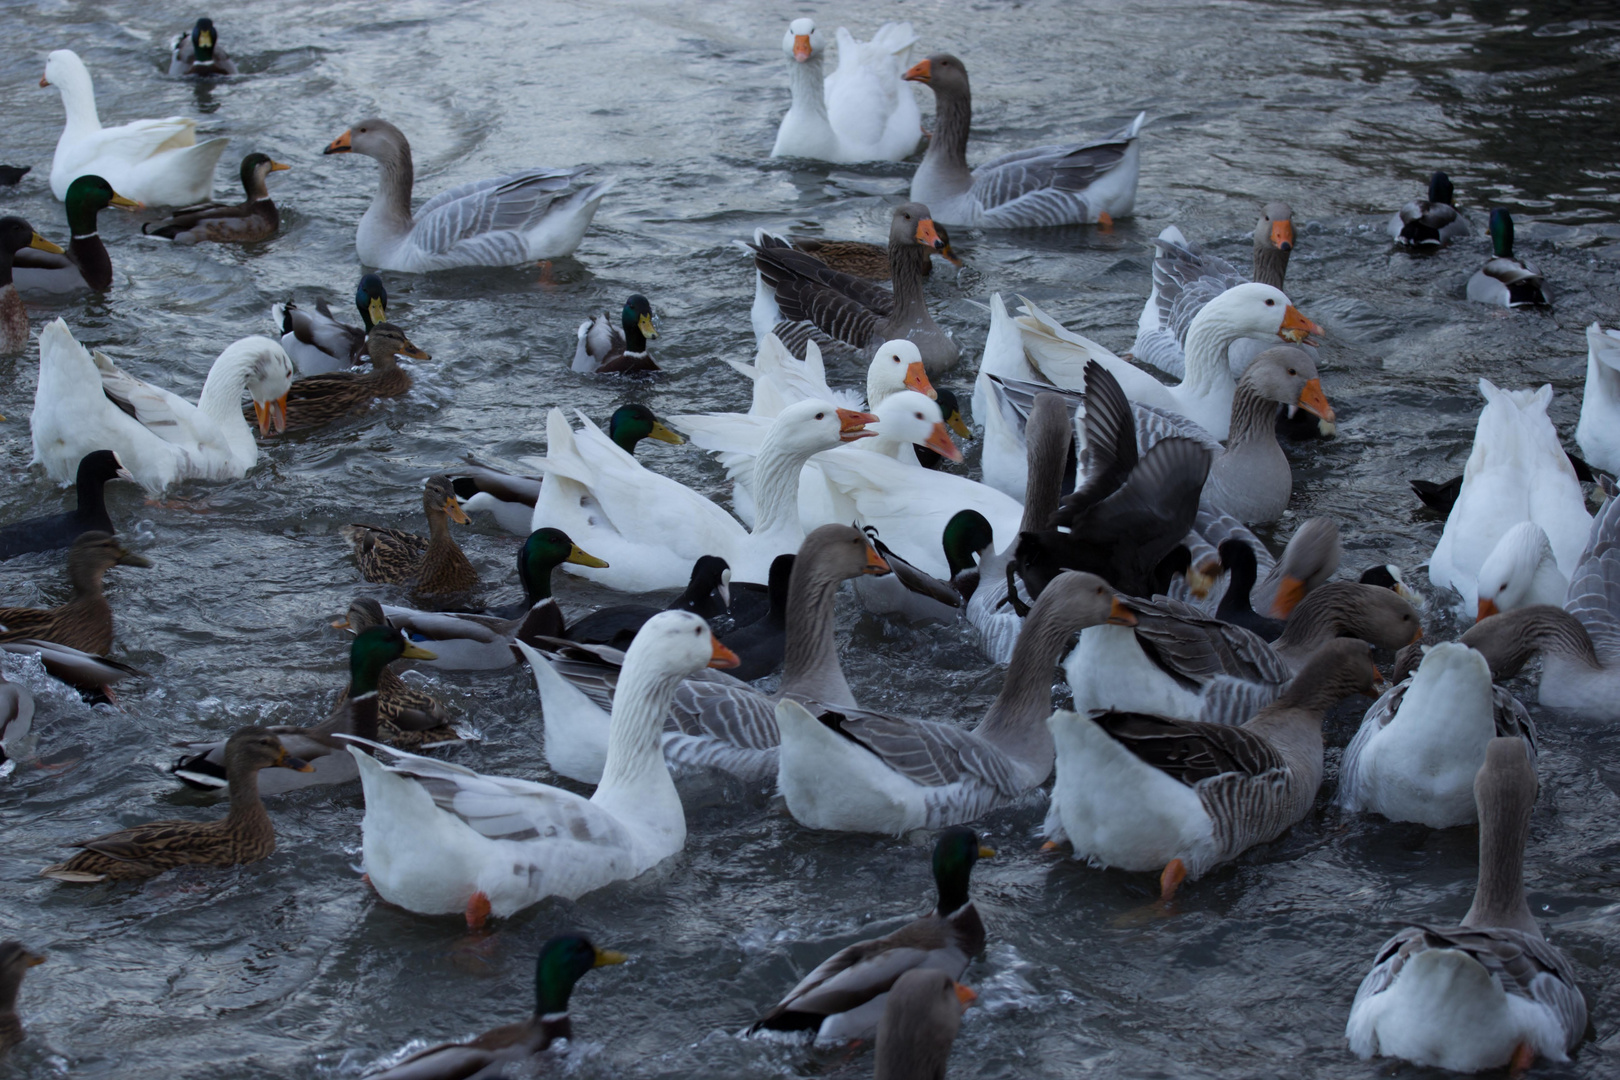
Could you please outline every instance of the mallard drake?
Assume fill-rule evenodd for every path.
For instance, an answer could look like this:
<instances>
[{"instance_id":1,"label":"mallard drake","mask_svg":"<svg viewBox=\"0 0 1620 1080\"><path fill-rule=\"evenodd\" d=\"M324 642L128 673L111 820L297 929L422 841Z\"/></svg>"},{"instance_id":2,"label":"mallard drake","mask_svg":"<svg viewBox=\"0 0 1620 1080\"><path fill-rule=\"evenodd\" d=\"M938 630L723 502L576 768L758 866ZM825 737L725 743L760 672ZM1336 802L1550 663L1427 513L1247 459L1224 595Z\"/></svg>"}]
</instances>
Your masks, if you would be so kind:
<instances>
[{"instance_id":1,"label":"mallard drake","mask_svg":"<svg viewBox=\"0 0 1620 1080\"><path fill-rule=\"evenodd\" d=\"M166 820L151 822L71 845L85 850L67 860L44 868L39 875L63 882L82 883L148 878L185 865L231 866L265 859L276 850L275 830L259 796L259 771L270 766L307 773L313 766L289 754L273 730L246 727L233 734L225 746L225 768L230 781L230 811L224 819L208 822Z\"/></svg>"},{"instance_id":2,"label":"mallard drake","mask_svg":"<svg viewBox=\"0 0 1620 1080\"><path fill-rule=\"evenodd\" d=\"M893 279L887 246L862 241L829 239L799 234L789 234L786 238L792 248L815 258L834 270L844 274L872 281L885 282ZM946 229L936 222L934 228L943 245L932 251L958 269L963 266L963 260L953 253ZM931 259L919 268L922 277L931 275L932 263Z\"/></svg>"},{"instance_id":3,"label":"mallard drake","mask_svg":"<svg viewBox=\"0 0 1620 1080\"><path fill-rule=\"evenodd\" d=\"M115 128L103 128L97 113L91 75L77 54L70 50L56 50L49 55L40 87L55 86L60 91L66 114L66 125L56 147L50 177L51 192L59 199L65 199L72 180L87 174L99 175L131 198L150 205L186 206L210 199L215 167L230 139L222 137L196 143L196 121L183 117L135 121Z\"/></svg>"},{"instance_id":4,"label":"mallard drake","mask_svg":"<svg viewBox=\"0 0 1620 1080\"><path fill-rule=\"evenodd\" d=\"M1586 458L1594 467L1620 475L1620 330L1606 330L1596 321L1587 327L1588 360L1579 421L1575 430L1575 439Z\"/></svg>"},{"instance_id":5,"label":"mallard drake","mask_svg":"<svg viewBox=\"0 0 1620 1080\"><path fill-rule=\"evenodd\" d=\"M615 373L660 370L651 356L647 340L658 336L649 302L642 294L632 294L621 309L621 326L615 328L607 312L580 324L577 333L577 344L571 368L577 372Z\"/></svg>"},{"instance_id":6,"label":"mallard drake","mask_svg":"<svg viewBox=\"0 0 1620 1080\"><path fill-rule=\"evenodd\" d=\"M173 43L168 74L172 77L196 77L203 78L234 75L238 73L237 65L230 59L223 47L219 45L217 32L211 18L201 17L190 31L182 31Z\"/></svg>"},{"instance_id":7,"label":"mallard drake","mask_svg":"<svg viewBox=\"0 0 1620 1080\"><path fill-rule=\"evenodd\" d=\"M205 241L225 243L250 243L268 239L276 234L280 223L279 213L267 190L267 178L271 172L288 170L291 166L275 161L261 153L252 153L242 160L240 175L246 198L241 204L204 203L183 208L164 221L143 223L142 234L164 237L183 245L190 245Z\"/></svg>"},{"instance_id":8,"label":"mallard drake","mask_svg":"<svg viewBox=\"0 0 1620 1080\"><path fill-rule=\"evenodd\" d=\"M40 372L32 418L34 460L44 464L47 475L62 483L73 478L85 453L110 448L135 480L155 495L180 479L239 479L258 462L258 447L238 402L245 389L253 399L250 411L262 433L283 422L285 396L291 383L292 363L278 343L261 336L246 337L227 347L215 360L196 404L126 373L99 351L93 356L74 339L64 320L56 319L40 332Z\"/></svg>"},{"instance_id":9,"label":"mallard drake","mask_svg":"<svg viewBox=\"0 0 1620 1080\"><path fill-rule=\"evenodd\" d=\"M407 684L389 667L384 667L378 677L378 721L381 740L398 747L416 749L426 745L457 741L462 738L448 722L448 713L443 704L426 691ZM357 635L372 627L390 625L380 604L372 598L356 597L350 604L343 618L332 622L333 629L346 629ZM350 688L346 684L336 703L339 708L348 701Z\"/></svg>"},{"instance_id":10,"label":"mallard drake","mask_svg":"<svg viewBox=\"0 0 1620 1080\"><path fill-rule=\"evenodd\" d=\"M1055 712L1048 722L1057 747L1056 779L1045 833L1053 843L1066 835L1078 859L1131 871L1161 870L1161 895L1168 900L1184 878L1195 878L1255 845L1275 839L1311 810L1323 775L1323 714L1350 693L1369 695L1380 678L1366 643L1337 639L1322 646L1276 700L1240 725L1212 724L1130 712Z\"/></svg>"},{"instance_id":11,"label":"mallard drake","mask_svg":"<svg viewBox=\"0 0 1620 1080\"><path fill-rule=\"evenodd\" d=\"M28 687L10 683L0 677L0 775L10 771L9 761L18 754L31 730L31 725L36 703Z\"/></svg>"},{"instance_id":12,"label":"mallard drake","mask_svg":"<svg viewBox=\"0 0 1620 1080\"><path fill-rule=\"evenodd\" d=\"M611 723L608 757L600 783L590 800L565 790L520 779L482 776L463 767L373 745L391 760L386 764L357 745L350 748L364 785L363 860L369 880L383 899L420 914L464 913L475 927L490 913L504 918L550 895L571 899L615 881L632 879L685 848L684 810L660 750L660 731L680 681L707 666L732 667L737 658L715 640L703 619L688 612L663 612L645 625L628 652Z\"/></svg>"},{"instance_id":13,"label":"mallard drake","mask_svg":"<svg viewBox=\"0 0 1620 1080\"><path fill-rule=\"evenodd\" d=\"M0 560L23 554L71 546L81 535L88 532L117 533L105 506L104 485L115 478L132 479L111 450L97 450L85 455L80 461L75 477L77 507L59 514L18 521L0 528Z\"/></svg>"},{"instance_id":14,"label":"mallard drake","mask_svg":"<svg viewBox=\"0 0 1620 1080\"><path fill-rule=\"evenodd\" d=\"M434 595L467 594L478 586L477 573L450 534L448 520L467 525L470 521L461 508L448 477L436 474L425 482L422 505L430 527L428 539L400 530L354 523L340 528L340 535L353 547L363 578L371 583L409 585L416 594Z\"/></svg>"},{"instance_id":15,"label":"mallard drake","mask_svg":"<svg viewBox=\"0 0 1620 1080\"><path fill-rule=\"evenodd\" d=\"M945 1076L947 1063L963 1012L978 996L972 989L933 969L919 968L907 972L895 981L877 1029L874 1080L940 1080Z\"/></svg>"},{"instance_id":16,"label":"mallard drake","mask_svg":"<svg viewBox=\"0 0 1620 1080\"><path fill-rule=\"evenodd\" d=\"M1513 254L1514 228L1511 216L1506 209L1498 207L1491 211L1489 226L1493 255L1467 282L1467 297L1473 301L1510 308L1551 305L1550 293L1541 274L1532 264Z\"/></svg>"},{"instance_id":17,"label":"mallard drake","mask_svg":"<svg viewBox=\"0 0 1620 1080\"><path fill-rule=\"evenodd\" d=\"M46 954L31 952L16 940L0 942L0 1056L4 1055L23 1040L25 1033L16 1009L16 1002L22 980L28 969L47 962Z\"/></svg>"},{"instance_id":18,"label":"mallard drake","mask_svg":"<svg viewBox=\"0 0 1620 1080\"><path fill-rule=\"evenodd\" d=\"M1438 829L1477 822L1473 785L1493 738L1522 738L1532 761L1536 751L1536 728L1525 708L1505 688L1494 686L1487 658L1459 641L1427 646L1414 673L1389 689L1369 708L1341 760L1336 802L1349 812L1372 811L1394 821L1414 821Z\"/></svg>"},{"instance_id":19,"label":"mallard drake","mask_svg":"<svg viewBox=\"0 0 1620 1080\"><path fill-rule=\"evenodd\" d=\"M13 216L0 217L0 353L16 353L22 351L29 343L29 325L27 312L13 282L13 259L20 250L29 249L58 254L64 254L61 248L40 236L26 220Z\"/></svg>"},{"instance_id":20,"label":"mallard drake","mask_svg":"<svg viewBox=\"0 0 1620 1080\"><path fill-rule=\"evenodd\" d=\"M433 660L435 655L409 641L400 630L384 625L361 630L349 645L350 679L346 692L326 719L311 727L279 726L261 729L279 737L288 749L309 764L309 769L273 768L257 777L256 790L265 795L275 795L306 787L342 784L354 780L358 773L338 736L357 735L375 741L380 735L379 687L388 664L401 659ZM206 789L227 787L231 780L228 742L180 744L186 752L169 770L189 786Z\"/></svg>"},{"instance_id":21,"label":"mallard drake","mask_svg":"<svg viewBox=\"0 0 1620 1080\"><path fill-rule=\"evenodd\" d=\"M353 298L363 324L362 328L353 327L335 320L324 298L317 300L313 313L297 307L291 300L271 307L272 322L281 333L281 342L303 376L342 371L368 358L367 341L373 326L387 321L387 293L379 274L369 273L361 278Z\"/></svg>"},{"instance_id":22,"label":"mallard drake","mask_svg":"<svg viewBox=\"0 0 1620 1080\"><path fill-rule=\"evenodd\" d=\"M371 1080L463 1080L491 1069L502 1071L504 1066L524 1064L549 1048L554 1041L572 1039L569 1001L574 984L590 970L624 963L628 958L625 954L595 947L588 939L573 934L549 938L542 946L536 963L534 1012L528 1020L492 1029L467 1042L443 1044L419 1051L381 1073L372 1074Z\"/></svg>"},{"instance_id":23,"label":"mallard drake","mask_svg":"<svg viewBox=\"0 0 1620 1080\"><path fill-rule=\"evenodd\" d=\"M151 567L149 560L126 549L107 533L92 532L81 535L74 543L67 557L68 571L72 592L68 602L52 609L0 608L0 643L38 639L93 653L104 653L113 641L112 609L102 592L103 577L108 569L116 565Z\"/></svg>"},{"instance_id":24,"label":"mallard drake","mask_svg":"<svg viewBox=\"0 0 1620 1080\"><path fill-rule=\"evenodd\" d=\"M342 133L326 147L324 154L360 153L380 162L380 187L356 229L356 251L362 263L382 270L415 273L469 266L508 266L569 255L576 249L604 197L617 181L612 177L556 198L585 168L541 169L457 185L430 199L412 215L413 167L409 142L399 129L383 119L369 118Z\"/></svg>"},{"instance_id":25,"label":"mallard drake","mask_svg":"<svg viewBox=\"0 0 1620 1080\"><path fill-rule=\"evenodd\" d=\"M1453 185L1444 171L1435 171L1430 178L1427 198L1410 201L1394 214L1386 228L1390 236L1398 246L1413 248L1436 248L1453 239L1469 235L1472 223L1455 209Z\"/></svg>"},{"instance_id":26,"label":"mallard drake","mask_svg":"<svg viewBox=\"0 0 1620 1080\"><path fill-rule=\"evenodd\" d=\"M294 379L287 393L286 429L304 429L321 426L355 413L366 412L378 399L404 396L414 385L410 374L397 365L396 354L422 360L432 359L429 354L415 346L395 324L385 322L373 325L367 336L366 347L371 360L371 370L367 372L336 371Z\"/></svg>"},{"instance_id":27,"label":"mallard drake","mask_svg":"<svg viewBox=\"0 0 1620 1080\"><path fill-rule=\"evenodd\" d=\"M1545 940L1524 894L1523 860L1538 784L1535 770L1519 738L1494 738L1488 745L1474 787L1479 829L1478 878L1473 903L1456 926L1415 925L1402 930L1381 946L1352 1003L1345 1033L1351 1048L1359 1057L1390 1056L1461 1073L1511 1066L1513 1074L1524 1073L1539 1055L1561 1063L1586 1034L1587 1006L1569 958Z\"/></svg>"},{"instance_id":28,"label":"mallard drake","mask_svg":"<svg viewBox=\"0 0 1620 1080\"><path fill-rule=\"evenodd\" d=\"M955 826L942 831L932 850L932 870L937 889L937 903L931 912L884 937L861 941L839 950L804 977L785 997L747 1030L814 1031L818 1042L870 1039L875 1035L897 978L913 970L936 970L952 980L960 978L971 959L983 951L986 938L983 922L969 895L970 875L977 860L995 855L970 828Z\"/></svg>"},{"instance_id":29,"label":"mallard drake","mask_svg":"<svg viewBox=\"0 0 1620 1080\"><path fill-rule=\"evenodd\" d=\"M88 289L103 292L112 288L114 280L111 259L99 235L97 218L100 211L110 205L131 211L141 209L143 204L117 193L101 176L85 175L73 179L64 199L70 242L65 252L53 245L20 250L13 256L12 280L19 292L34 296L62 294Z\"/></svg>"},{"instance_id":30,"label":"mallard drake","mask_svg":"<svg viewBox=\"0 0 1620 1080\"><path fill-rule=\"evenodd\" d=\"M900 79L911 47L917 39L909 22L883 24L869 43L856 40L843 26L837 29L839 67L824 78L825 41L811 18L794 19L782 38L782 50L788 58L792 104L781 122L771 156L805 158L838 163L906 159L915 149L920 137L920 113L916 99Z\"/></svg>"},{"instance_id":31,"label":"mallard drake","mask_svg":"<svg viewBox=\"0 0 1620 1080\"><path fill-rule=\"evenodd\" d=\"M972 113L968 76L963 61L949 54L935 54L913 66L903 77L930 86L936 97L935 131L911 185L911 199L934 207L940 220L947 224L989 228L1011 228L1109 222L1132 214L1139 173L1138 136L1146 113L1104 139L1088 143L1047 146L1009 153L969 171L965 158Z\"/></svg>"},{"instance_id":32,"label":"mallard drake","mask_svg":"<svg viewBox=\"0 0 1620 1080\"><path fill-rule=\"evenodd\" d=\"M935 322L927 308L922 281L931 253L945 247L932 222L928 206L912 201L894 209L888 243L892 292L865 280L833 270L817 258L795 250L787 240L759 229L746 247L753 252L757 281L751 320L757 339L773 333L796 355L802 354L809 340L824 346L837 342L868 355L892 339L907 339L917 346L928 372L936 373L954 366L960 357L956 344Z\"/></svg>"}]
</instances>

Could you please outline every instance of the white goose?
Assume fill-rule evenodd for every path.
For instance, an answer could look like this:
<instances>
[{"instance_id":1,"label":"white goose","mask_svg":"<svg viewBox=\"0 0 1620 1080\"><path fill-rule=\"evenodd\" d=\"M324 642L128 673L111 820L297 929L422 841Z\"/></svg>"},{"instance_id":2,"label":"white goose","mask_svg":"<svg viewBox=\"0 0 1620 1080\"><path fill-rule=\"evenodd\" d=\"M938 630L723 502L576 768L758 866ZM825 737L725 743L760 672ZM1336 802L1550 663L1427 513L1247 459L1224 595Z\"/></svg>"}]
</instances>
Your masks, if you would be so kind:
<instances>
[{"instance_id":1,"label":"white goose","mask_svg":"<svg viewBox=\"0 0 1620 1080\"><path fill-rule=\"evenodd\" d=\"M1359 1057L1390 1056L1454 1071L1471 1072L1510 1066L1515 1076L1527 1070L1538 1055L1561 1063L1584 1037L1588 1009L1569 960L1543 937L1524 895L1523 858L1539 782L1519 738L1498 738L1490 742L1473 789L1480 825L1477 887L1470 909L1456 926L1417 925L1401 930L1379 948L1374 964L1359 986L1345 1028L1350 1047Z\"/></svg>"},{"instance_id":2,"label":"white goose","mask_svg":"<svg viewBox=\"0 0 1620 1080\"><path fill-rule=\"evenodd\" d=\"M1550 384L1535 390L1503 390L1481 377L1478 387L1486 402L1478 420L1473 446L1464 470L1461 489L1430 560L1430 580L1435 586L1454 588L1466 605L1478 595L1478 578L1485 561L1506 532L1519 522L1532 521L1545 532L1560 572L1571 574L1582 552L1591 523L1582 491L1547 412L1553 394Z\"/></svg>"},{"instance_id":3,"label":"white goose","mask_svg":"<svg viewBox=\"0 0 1620 1080\"><path fill-rule=\"evenodd\" d=\"M214 361L196 405L127 374L98 352L93 358L72 335L64 321L58 318L40 332L40 374L32 418L34 460L44 465L49 477L63 483L73 480L80 458L96 449L112 449L135 480L154 494L184 479L228 479L242 476L257 463L258 445L241 411L240 400L244 388L253 396L261 433L284 426L285 400L294 368L281 345L258 335L233 343Z\"/></svg>"},{"instance_id":4,"label":"white goose","mask_svg":"<svg viewBox=\"0 0 1620 1080\"><path fill-rule=\"evenodd\" d=\"M1596 321L1587 328L1588 356L1586 378L1579 421L1575 430L1575 439L1587 461L1592 465L1611 473L1620 474L1620 331L1605 330Z\"/></svg>"},{"instance_id":5,"label":"white goose","mask_svg":"<svg viewBox=\"0 0 1620 1080\"><path fill-rule=\"evenodd\" d=\"M1506 689L1493 685L1490 667L1481 653L1458 641L1428 647L1415 674L1388 690L1370 707L1341 760L1337 800L1348 812L1373 811L1393 821L1413 821L1438 829L1476 822L1474 779L1485 761L1487 746L1496 736L1522 738L1532 761L1535 755L1535 727L1524 707Z\"/></svg>"},{"instance_id":6,"label":"white goose","mask_svg":"<svg viewBox=\"0 0 1620 1080\"><path fill-rule=\"evenodd\" d=\"M1477 580L1477 619L1533 604L1563 605L1568 589L1568 577L1560 570L1545 531L1533 521L1521 521L1504 533L1481 566Z\"/></svg>"},{"instance_id":7,"label":"white goose","mask_svg":"<svg viewBox=\"0 0 1620 1080\"><path fill-rule=\"evenodd\" d=\"M663 612L646 622L628 650L615 701L603 779L590 799L550 786L513 778L485 776L459 766L368 743L391 758L386 764L358 746L349 748L359 766L367 811L362 823L364 866L371 883L385 900L421 914L466 913L470 924L479 925L486 914L506 917L550 895L571 899L615 881L634 878L685 847L686 828L682 805L659 746L663 721L680 681L707 666L735 666L737 657L713 638L704 619L687 612Z\"/></svg>"},{"instance_id":8,"label":"white goose","mask_svg":"<svg viewBox=\"0 0 1620 1080\"><path fill-rule=\"evenodd\" d=\"M540 169L457 185L431 198L412 214L413 164L408 140L398 128L384 119L372 118L360 121L329 144L324 154L356 152L377 159L380 173L378 190L356 229L356 252L363 263L386 271L421 272L468 266L509 266L568 255L578 247L601 202L617 181L613 177L558 197L585 169Z\"/></svg>"},{"instance_id":9,"label":"white goose","mask_svg":"<svg viewBox=\"0 0 1620 1080\"><path fill-rule=\"evenodd\" d=\"M877 418L822 402L807 401L783 409L762 444L754 467L758 510L752 533L712 501L676 481L649 471L582 415L582 427L576 435L559 408L548 414L548 456L538 463L545 475L535 506L534 527L557 527L610 565L604 569L568 568L613 588L637 592L685 586L696 558L713 554L725 559L738 581L766 581L771 561L778 555L797 551L805 536L798 508L799 473L813 454L871 435L863 426Z\"/></svg>"},{"instance_id":10,"label":"white goose","mask_svg":"<svg viewBox=\"0 0 1620 1080\"><path fill-rule=\"evenodd\" d=\"M838 163L905 159L916 149L921 135L920 110L913 92L902 80L911 47L917 39L909 22L883 24L870 42L859 42L842 26L837 31L839 68L824 78L825 41L810 17L793 20L782 39L782 49L790 61L791 108L782 120L771 156L808 158Z\"/></svg>"},{"instance_id":11,"label":"white goose","mask_svg":"<svg viewBox=\"0 0 1620 1080\"><path fill-rule=\"evenodd\" d=\"M69 49L52 51L39 85L59 88L66 113L66 123L55 152L50 177L52 193L61 201L74 178L89 174L102 176L123 196L152 205L182 206L209 201L212 195L214 169L229 140L223 137L196 143L196 121L178 116L160 120L139 120L117 127L103 129L97 113L91 76L78 55Z\"/></svg>"}]
</instances>

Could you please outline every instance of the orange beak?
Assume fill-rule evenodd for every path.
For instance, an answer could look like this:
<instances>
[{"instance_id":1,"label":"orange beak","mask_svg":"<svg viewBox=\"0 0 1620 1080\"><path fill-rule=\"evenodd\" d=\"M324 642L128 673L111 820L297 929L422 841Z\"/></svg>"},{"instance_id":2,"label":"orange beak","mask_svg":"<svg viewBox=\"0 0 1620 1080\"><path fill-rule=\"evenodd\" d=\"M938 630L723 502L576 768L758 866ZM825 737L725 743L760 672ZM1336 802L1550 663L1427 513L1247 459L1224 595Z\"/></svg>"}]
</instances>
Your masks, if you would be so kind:
<instances>
[{"instance_id":1,"label":"orange beak","mask_svg":"<svg viewBox=\"0 0 1620 1080\"><path fill-rule=\"evenodd\" d=\"M1383 685L1385 681L1381 672L1375 666L1373 674L1373 683L1375 686L1379 686Z\"/></svg>"},{"instance_id":2,"label":"orange beak","mask_svg":"<svg viewBox=\"0 0 1620 1080\"><path fill-rule=\"evenodd\" d=\"M277 435L286 431L286 410L287 394L282 397L262 403L255 401L254 405L261 437L267 437L273 425Z\"/></svg>"},{"instance_id":3,"label":"orange beak","mask_svg":"<svg viewBox=\"0 0 1620 1080\"><path fill-rule=\"evenodd\" d=\"M867 544L867 561L862 573L870 575L878 575L890 572L890 567L872 545Z\"/></svg>"},{"instance_id":4,"label":"orange beak","mask_svg":"<svg viewBox=\"0 0 1620 1080\"><path fill-rule=\"evenodd\" d=\"M706 667L721 669L734 668L740 665L740 659L737 654L711 635L711 660Z\"/></svg>"},{"instance_id":5,"label":"orange beak","mask_svg":"<svg viewBox=\"0 0 1620 1080\"><path fill-rule=\"evenodd\" d=\"M1422 639L1424 632L1420 623L1415 630L1413 635L1408 644L1416 643Z\"/></svg>"},{"instance_id":6,"label":"orange beak","mask_svg":"<svg viewBox=\"0 0 1620 1080\"><path fill-rule=\"evenodd\" d=\"M904 385L907 389L921 393L932 399L937 399L937 393L930 383L923 364L919 361L909 364L904 381Z\"/></svg>"},{"instance_id":7,"label":"orange beak","mask_svg":"<svg viewBox=\"0 0 1620 1080\"><path fill-rule=\"evenodd\" d=\"M1301 579L1290 576L1283 576L1275 595L1272 610L1273 617L1285 619L1304 597L1306 593L1306 583Z\"/></svg>"},{"instance_id":8,"label":"orange beak","mask_svg":"<svg viewBox=\"0 0 1620 1080\"><path fill-rule=\"evenodd\" d=\"M1271 230L1271 243L1281 251L1290 251L1294 242L1294 233L1291 221L1278 221L1273 223Z\"/></svg>"},{"instance_id":9,"label":"orange beak","mask_svg":"<svg viewBox=\"0 0 1620 1080\"><path fill-rule=\"evenodd\" d=\"M922 245L936 251L942 250L946 247L946 243L937 230L931 218L923 218L918 221L915 234L917 242Z\"/></svg>"},{"instance_id":10,"label":"orange beak","mask_svg":"<svg viewBox=\"0 0 1620 1080\"><path fill-rule=\"evenodd\" d=\"M876 433L865 430L865 424L878 422L876 415L839 408L836 411L840 422L840 442L851 442L861 438L874 436Z\"/></svg>"},{"instance_id":11,"label":"orange beak","mask_svg":"<svg viewBox=\"0 0 1620 1080\"><path fill-rule=\"evenodd\" d=\"M905 81L913 81L927 83L931 82L931 60L924 59L910 68L903 77Z\"/></svg>"},{"instance_id":12,"label":"orange beak","mask_svg":"<svg viewBox=\"0 0 1620 1080\"><path fill-rule=\"evenodd\" d=\"M948 241L939 249L936 252L954 266L959 268L964 265L963 260L954 254Z\"/></svg>"},{"instance_id":13,"label":"orange beak","mask_svg":"<svg viewBox=\"0 0 1620 1080\"><path fill-rule=\"evenodd\" d=\"M793 56L796 62L805 62L811 57L811 43L808 35L794 35Z\"/></svg>"},{"instance_id":14,"label":"orange beak","mask_svg":"<svg viewBox=\"0 0 1620 1080\"><path fill-rule=\"evenodd\" d=\"M1124 607L1117 595L1112 601L1110 611L1106 621L1110 625L1133 626L1137 625L1138 620L1134 613Z\"/></svg>"},{"instance_id":15,"label":"orange beak","mask_svg":"<svg viewBox=\"0 0 1620 1080\"><path fill-rule=\"evenodd\" d=\"M1335 413L1325 396L1318 378L1312 378L1303 387L1298 400L1298 405L1329 423L1335 421Z\"/></svg>"},{"instance_id":16,"label":"orange beak","mask_svg":"<svg viewBox=\"0 0 1620 1080\"><path fill-rule=\"evenodd\" d=\"M43 88L51 85L45 75L42 75L39 80L39 86Z\"/></svg>"},{"instance_id":17,"label":"orange beak","mask_svg":"<svg viewBox=\"0 0 1620 1080\"><path fill-rule=\"evenodd\" d=\"M1481 621L1493 615L1499 614L1499 608L1493 600L1486 598L1481 598L1478 603L1476 622Z\"/></svg>"},{"instance_id":18,"label":"orange beak","mask_svg":"<svg viewBox=\"0 0 1620 1080\"><path fill-rule=\"evenodd\" d=\"M960 463L962 459L962 454L951 439L944 423L940 422L935 424L930 435L923 445L953 462Z\"/></svg>"},{"instance_id":19,"label":"orange beak","mask_svg":"<svg viewBox=\"0 0 1620 1080\"><path fill-rule=\"evenodd\" d=\"M396 351L400 354L414 359L423 360L430 360L431 356L412 343L407 339L402 347Z\"/></svg>"},{"instance_id":20,"label":"orange beak","mask_svg":"<svg viewBox=\"0 0 1620 1080\"><path fill-rule=\"evenodd\" d=\"M323 152L324 154L347 153L352 151L351 136L351 130L346 130L342 134L332 141Z\"/></svg>"},{"instance_id":21,"label":"orange beak","mask_svg":"<svg viewBox=\"0 0 1620 1080\"><path fill-rule=\"evenodd\" d=\"M1297 343L1305 340L1308 335L1325 336L1325 331L1320 326L1304 316L1291 304L1286 309L1284 317L1278 332L1278 336Z\"/></svg>"},{"instance_id":22,"label":"orange beak","mask_svg":"<svg viewBox=\"0 0 1620 1080\"><path fill-rule=\"evenodd\" d=\"M965 984L957 983L953 983L956 996L958 1000L964 1009L970 1006L976 1001L978 997L977 993Z\"/></svg>"},{"instance_id":23,"label":"orange beak","mask_svg":"<svg viewBox=\"0 0 1620 1080\"><path fill-rule=\"evenodd\" d=\"M470 519L461 507L458 500L453 495L444 503L444 510L455 524L470 524Z\"/></svg>"}]
</instances>

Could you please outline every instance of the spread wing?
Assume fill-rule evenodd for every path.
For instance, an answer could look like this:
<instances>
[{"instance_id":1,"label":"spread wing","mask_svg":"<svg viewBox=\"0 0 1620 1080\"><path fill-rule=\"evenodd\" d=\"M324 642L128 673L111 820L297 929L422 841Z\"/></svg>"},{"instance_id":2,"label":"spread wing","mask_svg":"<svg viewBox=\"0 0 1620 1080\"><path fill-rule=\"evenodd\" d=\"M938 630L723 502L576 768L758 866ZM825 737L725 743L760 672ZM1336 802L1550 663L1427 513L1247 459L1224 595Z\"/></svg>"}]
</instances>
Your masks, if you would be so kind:
<instances>
[{"instance_id":1,"label":"spread wing","mask_svg":"<svg viewBox=\"0 0 1620 1080\"><path fill-rule=\"evenodd\" d=\"M1152 270L1153 280L1157 293L1160 326L1173 334L1177 342L1184 346L1187 330L1196 314L1213 298L1248 279L1220 257L1204 253L1198 245L1185 241L1178 232L1175 237L1160 236L1155 242L1156 250Z\"/></svg>"}]
</instances>

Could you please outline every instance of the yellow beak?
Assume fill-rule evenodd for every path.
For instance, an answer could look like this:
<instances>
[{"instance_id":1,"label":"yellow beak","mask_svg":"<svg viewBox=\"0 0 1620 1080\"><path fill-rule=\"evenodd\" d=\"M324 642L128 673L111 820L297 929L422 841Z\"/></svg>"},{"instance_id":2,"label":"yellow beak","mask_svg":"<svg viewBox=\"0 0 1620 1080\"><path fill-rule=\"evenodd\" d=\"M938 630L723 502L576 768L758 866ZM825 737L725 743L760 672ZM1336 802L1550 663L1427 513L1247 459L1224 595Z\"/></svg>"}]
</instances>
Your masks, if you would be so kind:
<instances>
[{"instance_id":1,"label":"yellow beak","mask_svg":"<svg viewBox=\"0 0 1620 1080\"><path fill-rule=\"evenodd\" d=\"M650 339L655 339L658 335L651 316L643 314L638 317L638 327L644 337Z\"/></svg>"},{"instance_id":2,"label":"yellow beak","mask_svg":"<svg viewBox=\"0 0 1620 1080\"><path fill-rule=\"evenodd\" d=\"M674 445L684 445L685 439L668 427L661 421L656 421L648 437Z\"/></svg>"},{"instance_id":3,"label":"yellow beak","mask_svg":"<svg viewBox=\"0 0 1620 1080\"><path fill-rule=\"evenodd\" d=\"M411 642L407 641L402 657L406 659L429 660L437 659L437 654L427 650Z\"/></svg>"},{"instance_id":4,"label":"yellow beak","mask_svg":"<svg viewBox=\"0 0 1620 1080\"><path fill-rule=\"evenodd\" d=\"M573 545L569 554L565 561L569 563L595 568L606 568L610 565L605 561L585 552L576 545Z\"/></svg>"}]
</instances>

